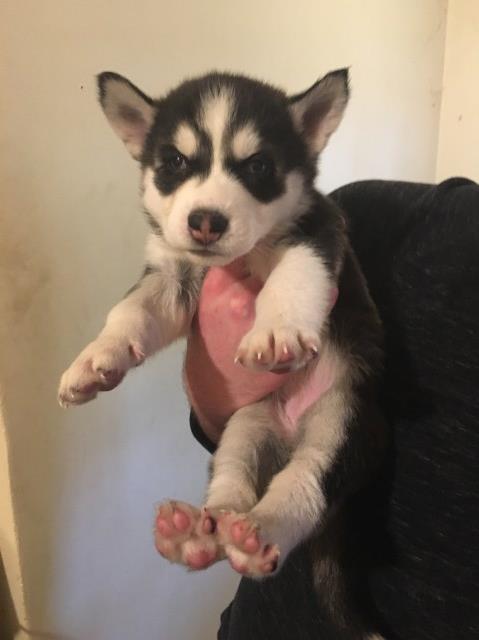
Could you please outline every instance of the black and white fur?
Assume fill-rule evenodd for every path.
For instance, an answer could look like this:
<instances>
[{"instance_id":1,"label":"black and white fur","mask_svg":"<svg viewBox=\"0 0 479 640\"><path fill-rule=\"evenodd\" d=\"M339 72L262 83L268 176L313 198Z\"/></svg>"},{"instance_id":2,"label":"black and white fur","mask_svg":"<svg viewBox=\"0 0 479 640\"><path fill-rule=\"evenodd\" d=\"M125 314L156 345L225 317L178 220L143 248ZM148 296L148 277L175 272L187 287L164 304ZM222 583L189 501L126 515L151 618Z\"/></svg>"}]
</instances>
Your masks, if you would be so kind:
<instances>
[{"instance_id":1,"label":"black and white fur","mask_svg":"<svg viewBox=\"0 0 479 640\"><path fill-rule=\"evenodd\" d=\"M168 558L188 564L188 554L207 550L215 560L226 555L235 567L254 577L274 572L294 547L315 534L315 576L318 592L339 624L359 630L357 638L377 638L359 612L341 569L342 551L334 533L349 495L365 483L377 464L383 445L382 421L374 403L374 380L381 363L381 326L347 238L343 216L334 204L314 189L318 156L341 121L348 99L348 70L331 72L299 96L287 97L283 91L242 76L215 73L185 82L159 101L150 99L127 80L111 71L99 75L100 103L110 123L140 166L142 202L151 230L146 243L146 265L143 277L110 312L97 340L88 345L62 377L59 394L62 406L81 404L116 386L129 369L188 332L206 270L243 256L250 272L264 283L257 299L254 326L241 340L236 359L248 368L264 370L287 366L294 371L286 387L255 404L238 410L229 420L213 461L205 508L200 513L183 505L195 525L172 539L156 540ZM328 389L302 416L296 429L286 432L280 411L286 397L318 371L331 378ZM228 531L233 519L239 520L259 539L260 550L250 554ZM329 314L331 291L338 287L339 299ZM168 503L161 513L171 519L176 503Z\"/></svg>"}]
</instances>

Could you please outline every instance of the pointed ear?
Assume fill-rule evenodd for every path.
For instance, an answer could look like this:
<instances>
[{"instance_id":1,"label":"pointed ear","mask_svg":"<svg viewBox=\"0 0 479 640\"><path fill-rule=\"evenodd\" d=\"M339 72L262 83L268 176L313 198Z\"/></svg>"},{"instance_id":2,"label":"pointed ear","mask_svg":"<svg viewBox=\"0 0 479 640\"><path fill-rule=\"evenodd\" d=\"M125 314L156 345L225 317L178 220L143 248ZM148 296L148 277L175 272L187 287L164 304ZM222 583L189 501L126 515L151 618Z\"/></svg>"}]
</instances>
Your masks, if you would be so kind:
<instances>
[{"instance_id":1,"label":"pointed ear","mask_svg":"<svg viewBox=\"0 0 479 640\"><path fill-rule=\"evenodd\" d=\"M348 69L340 69L329 73L304 92L290 98L290 111L297 128L306 140L308 146L313 154L319 154L325 147L331 134L336 130L341 120L349 98Z\"/></svg>"},{"instance_id":2,"label":"pointed ear","mask_svg":"<svg viewBox=\"0 0 479 640\"><path fill-rule=\"evenodd\" d=\"M99 92L99 99L104 112L113 129L124 143L131 154L136 160L140 159L146 136L153 123L154 115L154 101L147 96L125 78L118 74L111 72L103 72L97 76Z\"/></svg>"}]
</instances>

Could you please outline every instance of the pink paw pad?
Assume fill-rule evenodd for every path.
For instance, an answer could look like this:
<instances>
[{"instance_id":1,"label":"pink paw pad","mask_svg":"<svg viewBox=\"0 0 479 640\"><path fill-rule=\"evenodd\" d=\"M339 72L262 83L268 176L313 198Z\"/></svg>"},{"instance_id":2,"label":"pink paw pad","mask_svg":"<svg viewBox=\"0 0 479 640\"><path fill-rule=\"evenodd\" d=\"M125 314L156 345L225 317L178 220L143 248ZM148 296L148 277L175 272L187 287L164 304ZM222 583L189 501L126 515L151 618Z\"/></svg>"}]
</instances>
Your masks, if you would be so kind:
<instances>
[{"instance_id":1,"label":"pink paw pad","mask_svg":"<svg viewBox=\"0 0 479 640\"><path fill-rule=\"evenodd\" d=\"M156 527L158 531L162 536L167 537L171 536L175 533L175 529L171 525L164 517L158 516L156 522Z\"/></svg>"},{"instance_id":2,"label":"pink paw pad","mask_svg":"<svg viewBox=\"0 0 479 640\"><path fill-rule=\"evenodd\" d=\"M241 516L237 514L222 514L218 521L219 536L231 565L239 574L255 577L265 576L274 572L278 566L280 552L278 545L267 543L261 540L260 529L257 523L245 515Z\"/></svg>"},{"instance_id":3,"label":"pink paw pad","mask_svg":"<svg viewBox=\"0 0 479 640\"><path fill-rule=\"evenodd\" d=\"M243 539L246 533L250 527L250 524L245 520L239 520L233 522L231 526L231 534L233 539L236 543L240 543Z\"/></svg>"},{"instance_id":4,"label":"pink paw pad","mask_svg":"<svg viewBox=\"0 0 479 640\"><path fill-rule=\"evenodd\" d=\"M289 363L293 361L295 357L294 353L290 350L288 346L284 344L277 360L278 363L282 364Z\"/></svg>"},{"instance_id":5,"label":"pink paw pad","mask_svg":"<svg viewBox=\"0 0 479 640\"><path fill-rule=\"evenodd\" d=\"M248 575L248 567L246 563L238 562L240 561L230 558L229 561L232 568L240 574L243 575Z\"/></svg>"},{"instance_id":6,"label":"pink paw pad","mask_svg":"<svg viewBox=\"0 0 479 640\"><path fill-rule=\"evenodd\" d=\"M155 538L155 545L160 554L172 562L183 564L194 570L204 569L220 558L222 553L215 535L216 521L205 509L200 510L185 503L174 501L168 501L160 506L156 517Z\"/></svg>"},{"instance_id":7,"label":"pink paw pad","mask_svg":"<svg viewBox=\"0 0 479 640\"><path fill-rule=\"evenodd\" d=\"M256 553L260 547L260 543L257 536L256 532L254 532L245 539L243 543L243 549L249 553Z\"/></svg>"},{"instance_id":8,"label":"pink paw pad","mask_svg":"<svg viewBox=\"0 0 479 640\"><path fill-rule=\"evenodd\" d=\"M231 526L231 535L234 542L248 553L254 553L258 551L260 544L257 532L247 520L237 520Z\"/></svg>"},{"instance_id":9,"label":"pink paw pad","mask_svg":"<svg viewBox=\"0 0 479 640\"><path fill-rule=\"evenodd\" d=\"M161 506L156 521L156 527L158 532L165 537L171 537L187 531L190 527L192 523L192 517L172 503Z\"/></svg>"},{"instance_id":10,"label":"pink paw pad","mask_svg":"<svg viewBox=\"0 0 479 640\"><path fill-rule=\"evenodd\" d=\"M173 513L173 523L178 531L183 531L187 530L191 523L189 516L185 513L179 510L180 509L175 509Z\"/></svg>"},{"instance_id":11,"label":"pink paw pad","mask_svg":"<svg viewBox=\"0 0 479 640\"><path fill-rule=\"evenodd\" d=\"M186 562L188 566L192 569L197 570L206 568L214 562L216 558L216 553L206 550L202 549L191 553L186 556Z\"/></svg>"},{"instance_id":12,"label":"pink paw pad","mask_svg":"<svg viewBox=\"0 0 479 640\"><path fill-rule=\"evenodd\" d=\"M174 543L171 541L163 539L156 537L155 540L155 546L158 552L165 558L169 559L172 554L174 553L175 549Z\"/></svg>"}]
</instances>

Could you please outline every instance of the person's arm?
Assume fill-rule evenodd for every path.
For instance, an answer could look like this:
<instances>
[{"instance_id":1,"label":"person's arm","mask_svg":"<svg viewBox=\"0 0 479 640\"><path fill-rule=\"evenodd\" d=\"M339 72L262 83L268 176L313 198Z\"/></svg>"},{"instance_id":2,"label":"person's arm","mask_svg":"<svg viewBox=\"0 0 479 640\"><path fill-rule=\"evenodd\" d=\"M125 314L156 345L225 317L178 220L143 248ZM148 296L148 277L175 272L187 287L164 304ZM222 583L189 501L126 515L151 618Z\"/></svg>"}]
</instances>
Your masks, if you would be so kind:
<instances>
[{"instance_id":1,"label":"person's arm","mask_svg":"<svg viewBox=\"0 0 479 640\"><path fill-rule=\"evenodd\" d=\"M241 263L236 263L227 268L211 268L207 275L201 293L198 311L188 342L185 364L185 384L193 412L192 425L198 439L208 448L208 442L203 439L198 431L199 426L210 442L216 445L229 418L239 408L257 401L282 385L288 374L254 372L234 363L235 354L240 341L253 324L255 298L261 287L259 281L245 275ZM199 420L197 426L194 415Z\"/></svg>"}]
</instances>

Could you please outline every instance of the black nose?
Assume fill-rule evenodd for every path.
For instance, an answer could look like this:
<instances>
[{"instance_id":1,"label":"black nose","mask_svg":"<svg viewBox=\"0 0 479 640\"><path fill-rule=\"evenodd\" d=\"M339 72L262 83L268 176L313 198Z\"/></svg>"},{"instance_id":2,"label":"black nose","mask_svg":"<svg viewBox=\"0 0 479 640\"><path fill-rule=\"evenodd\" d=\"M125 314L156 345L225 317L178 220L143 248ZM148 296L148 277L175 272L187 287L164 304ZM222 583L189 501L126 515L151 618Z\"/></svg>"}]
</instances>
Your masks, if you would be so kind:
<instances>
[{"instance_id":1,"label":"black nose","mask_svg":"<svg viewBox=\"0 0 479 640\"><path fill-rule=\"evenodd\" d=\"M216 210L204 209L196 209L188 215L188 224L190 235L198 242L206 246L215 242L224 234L228 227L228 219L222 214Z\"/></svg>"}]
</instances>

